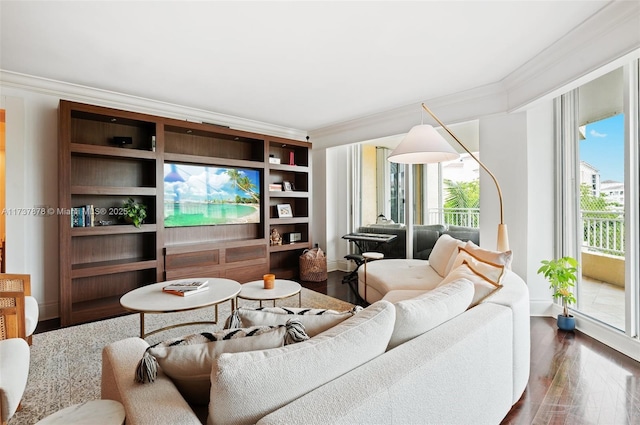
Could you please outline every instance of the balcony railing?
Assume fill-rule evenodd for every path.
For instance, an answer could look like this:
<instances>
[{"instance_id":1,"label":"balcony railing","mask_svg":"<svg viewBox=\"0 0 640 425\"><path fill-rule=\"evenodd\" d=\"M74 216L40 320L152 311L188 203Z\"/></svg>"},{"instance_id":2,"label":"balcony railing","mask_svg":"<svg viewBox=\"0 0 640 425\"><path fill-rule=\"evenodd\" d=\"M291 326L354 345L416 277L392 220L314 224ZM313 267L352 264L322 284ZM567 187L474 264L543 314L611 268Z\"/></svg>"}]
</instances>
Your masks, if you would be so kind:
<instances>
[{"instance_id":1,"label":"balcony railing","mask_svg":"<svg viewBox=\"0 0 640 425\"><path fill-rule=\"evenodd\" d=\"M600 211L582 210L581 215L583 226L583 250L608 254L618 256L624 256L624 212L620 210ZM479 208L431 208L428 212L428 224L443 224L479 228Z\"/></svg>"},{"instance_id":2,"label":"balcony railing","mask_svg":"<svg viewBox=\"0 0 640 425\"><path fill-rule=\"evenodd\" d=\"M479 208L432 208L428 210L428 224L443 224L479 228Z\"/></svg>"},{"instance_id":3,"label":"balcony railing","mask_svg":"<svg viewBox=\"0 0 640 425\"><path fill-rule=\"evenodd\" d=\"M624 256L624 212L616 210L608 211L590 211L584 210L580 212L583 225L583 250L608 254L618 256Z\"/></svg>"}]
</instances>

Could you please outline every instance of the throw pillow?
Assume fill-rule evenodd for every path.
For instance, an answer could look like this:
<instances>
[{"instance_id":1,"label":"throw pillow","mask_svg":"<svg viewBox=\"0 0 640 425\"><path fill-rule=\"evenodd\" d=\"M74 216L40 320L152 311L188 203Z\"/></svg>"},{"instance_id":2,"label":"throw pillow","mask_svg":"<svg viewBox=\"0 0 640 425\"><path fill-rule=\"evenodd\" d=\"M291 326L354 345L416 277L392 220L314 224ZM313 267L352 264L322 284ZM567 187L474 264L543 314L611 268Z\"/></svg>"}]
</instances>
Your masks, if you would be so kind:
<instances>
[{"instance_id":1,"label":"throw pillow","mask_svg":"<svg viewBox=\"0 0 640 425\"><path fill-rule=\"evenodd\" d=\"M227 353L220 355L211 372L211 393L207 425L224 424L254 424L266 415L384 353L393 330L395 319L395 308L390 302L378 301L357 314L323 333L305 342L275 349L240 353ZM354 383L354 389L363 383ZM295 422L295 418L289 418L289 422Z\"/></svg>"},{"instance_id":2,"label":"throw pillow","mask_svg":"<svg viewBox=\"0 0 640 425\"><path fill-rule=\"evenodd\" d=\"M457 256L453 263L453 269L465 263L477 274L496 286L501 284L501 281L504 274L505 265L496 264L478 259L472 255L463 247L459 247Z\"/></svg>"},{"instance_id":3,"label":"throw pillow","mask_svg":"<svg viewBox=\"0 0 640 425\"><path fill-rule=\"evenodd\" d=\"M363 307L357 306L348 311L339 312L334 310L322 309L300 308L269 307L261 308L247 308L243 307L236 309L226 321L225 328L238 328L254 326L273 325L281 325L293 318L301 322L304 327L306 333L309 337L313 337L322 332L353 316L353 315L362 310Z\"/></svg>"},{"instance_id":4,"label":"throw pillow","mask_svg":"<svg viewBox=\"0 0 640 425\"><path fill-rule=\"evenodd\" d=\"M464 242L455 239L448 235L444 234L439 237L434 246L429 257L429 264L441 277L445 277L449 273L453 259L457 254L457 246L464 246Z\"/></svg>"},{"instance_id":5,"label":"throw pillow","mask_svg":"<svg viewBox=\"0 0 640 425\"><path fill-rule=\"evenodd\" d=\"M467 252L479 260L491 263L496 264L504 265L506 269L511 269L512 257L512 251L501 252L497 251L488 250L480 247L473 242L469 240L464 247Z\"/></svg>"},{"instance_id":6,"label":"throw pillow","mask_svg":"<svg viewBox=\"0 0 640 425\"><path fill-rule=\"evenodd\" d=\"M472 302L474 295L474 285L469 279L461 278L438 287L430 291L411 299L400 301L394 304L396 309L396 319L393 333L387 349L391 349L432 329L452 318L464 312Z\"/></svg>"},{"instance_id":7,"label":"throw pillow","mask_svg":"<svg viewBox=\"0 0 640 425\"><path fill-rule=\"evenodd\" d=\"M291 319L286 325L274 326L260 326L238 329L225 330L212 333L205 332L167 340L149 347L138 365L136 373L136 381L142 383L150 383L154 382L158 365L167 376L172 380L187 402L197 405L205 405L209 404L210 384L210 378L212 367L220 354L224 353L260 350L280 347L291 343L309 339L301 323Z\"/></svg>"},{"instance_id":8,"label":"throw pillow","mask_svg":"<svg viewBox=\"0 0 640 425\"><path fill-rule=\"evenodd\" d=\"M469 307L472 307L478 304L503 287L499 284L492 283L469 267L469 266L465 261L463 264L453 269L438 286L439 287L460 279L466 279L472 282L474 286L474 295Z\"/></svg>"}]
</instances>

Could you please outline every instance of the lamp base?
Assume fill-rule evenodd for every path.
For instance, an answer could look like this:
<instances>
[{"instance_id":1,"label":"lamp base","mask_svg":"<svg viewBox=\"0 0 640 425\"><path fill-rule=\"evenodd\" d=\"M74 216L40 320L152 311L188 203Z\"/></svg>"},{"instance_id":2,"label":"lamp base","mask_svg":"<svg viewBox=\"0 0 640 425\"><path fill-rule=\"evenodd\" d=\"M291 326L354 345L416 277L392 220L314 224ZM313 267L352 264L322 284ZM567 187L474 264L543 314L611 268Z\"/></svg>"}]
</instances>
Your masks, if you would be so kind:
<instances>
[{"instance_id":1,"label":"lamp base","mask_svg":"<svg viewBox=\"0 0 640 425\"><path fill-rule=\"evenodd\" d=\"M505 224L498 224L497 251L504 252L509 251L509 245L507 225Z\"/></svg>"}]
</instances>

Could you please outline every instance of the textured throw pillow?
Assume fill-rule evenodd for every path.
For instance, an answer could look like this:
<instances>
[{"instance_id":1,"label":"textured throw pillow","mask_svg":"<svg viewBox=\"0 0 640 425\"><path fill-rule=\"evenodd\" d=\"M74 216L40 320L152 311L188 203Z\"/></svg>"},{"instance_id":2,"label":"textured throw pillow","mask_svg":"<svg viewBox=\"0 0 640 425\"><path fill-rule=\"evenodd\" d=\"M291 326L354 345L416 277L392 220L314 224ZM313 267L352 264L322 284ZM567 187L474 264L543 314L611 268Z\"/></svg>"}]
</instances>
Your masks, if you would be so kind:
<instances>
[{"instance_id":1,"label":"textured throw pillow","mask_svg":"<svg viewBox=\"0 0 640 425\"><path fill-rule=\"evenodd\" d=\"M391 349L428 331L450 319L464 312L472 302L474 295L474 284L466 278L460 278L416 297L411 299L400 301L394 304L396 309L396 318L394 330L387 349Z\"/></svg>"},{"instance_id":2,"label":"textured throw pillow","mask_svg":"<svg viewBox=\"0 0 640 425\"><path fill-rule=\"evenodd\" d=\"M493 283L489 281L484 277L472 270L465 261L463 264L453 269L443 280L438 286L439 287L460 279L466 279L472 282L474 286L474 293L473 298L469 307L472 307L478 304L497 291L502 288L502 285Z\"/></svg>"},{"instance_id":3,"label":"textured throw pillow","mask_svg":"<svg viewBox=\"0 0 640 425\"><path fill-rule=\"evenodd\" d=\"M466 251L477 259L483 261L491 263L496 264L504 265L506 269L511 269L512 257L512 251L501 252L497 251L488 250L480 247L473 242L469 240L464 247Z\"/></svg>"},{"instance_id":4,"label":"textured throw pillow","mask_svg":"<svg viewBox=\"0 0 640 425\"><path fill-rule=\"evenodd\" d=\"M207 425L226 424L244 425L254 424L266 415L384 353L393 330L395 319L395 308L390 302L378 301L357 314L323 333L302 343L274 349L239 353L222 354L211 371L211 393ZM353 382L353 391L366 383ZM295 422L295 417L290 417L288 422ZM329 399L326 406L330 409L331 403ZM341 394L335 397L345 397Z\"/></svg>"},{"instance_id":5,"label":"textured throw pillow","mask_svg":"<svg viewBox=\"0 0 640 425\"><path fill-rule=\"evenodd\" d=\"M351 317L358 312L362 310L362 307L357 306L348 311L339 312L334 310L322 309L298 308L271 307L265 308L246 308L242 307L235 310L231 316L226 321L225 328L238 328L254 326L275 325L281 325L293 318L301 322L308 336L312 337L330 328Z\"/></svg>"},{"instance_id":6,"label":"textured throw pillow","mask_svg":"<svg viewBox=\"0 0 640 425\"><path fill-rule=\"evenodd\" d=\"M275 348L295 342L305 340L309 338L304 332L304 328L298 321L292 320L285 325L277 326L260 326L238 329L232 329L211 333L205 332L172 339L150 346L146 351L138 366L136 374L136 381L142 383L152 383L155 379L158 364L165 374L170 377L187 402L191 404L206 406L209 402L211 369L218 356L223 353L240 352Z\"/></svg>"},{"instance_id":7,"label":"textured throw pillow","mask_svg":"<svg viewBox=\"0 0 640 425\"><path fill-rule=\"evenodd\" d=\"M472 271L485 279L489 282L497 286L501 284L501 281L504 274L505 266L500 264L496 264L478 259L472 255L464 247L459 247L457 256L453 263L452 269L454 269L461 265L466 263L470 267Z\"/></svg>"},{"instance_id":8,"label":"textured throw pillow","mask_svg":"<svg viewBox=\"0 0 640 425\"><path fill-rule=\"evenodd\" d=\"M457 254L457 250L458 246L463 246L464 242L455 239L448 235L444 234L439 237L434 246L429 257L429 264L441 277L445 277L449 273L453 259Z\"/></svg>"}]
</instances>

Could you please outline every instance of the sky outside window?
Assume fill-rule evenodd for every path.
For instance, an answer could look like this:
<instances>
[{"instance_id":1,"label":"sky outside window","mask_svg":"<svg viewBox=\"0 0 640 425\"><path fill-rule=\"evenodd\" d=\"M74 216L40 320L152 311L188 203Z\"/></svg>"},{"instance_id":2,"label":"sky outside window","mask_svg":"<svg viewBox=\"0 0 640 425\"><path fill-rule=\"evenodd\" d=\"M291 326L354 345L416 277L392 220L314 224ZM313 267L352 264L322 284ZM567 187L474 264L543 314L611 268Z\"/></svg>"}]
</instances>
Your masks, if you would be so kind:
<instances>
[{"instance_id":1,"label":"sky outside window","mask_svg":"<svg viewBox=\"0 0 640 425\"><path fill-rule=\"evenodd\" d=\"M581 160L586 162L596 168L599 172L601 181L611 180L619 182L624 182L624 115L620 114L593 123L587 124L586 129L585 140L580 141L580 154Z\"/></svg>"}]
</instances>

